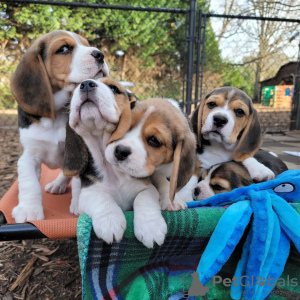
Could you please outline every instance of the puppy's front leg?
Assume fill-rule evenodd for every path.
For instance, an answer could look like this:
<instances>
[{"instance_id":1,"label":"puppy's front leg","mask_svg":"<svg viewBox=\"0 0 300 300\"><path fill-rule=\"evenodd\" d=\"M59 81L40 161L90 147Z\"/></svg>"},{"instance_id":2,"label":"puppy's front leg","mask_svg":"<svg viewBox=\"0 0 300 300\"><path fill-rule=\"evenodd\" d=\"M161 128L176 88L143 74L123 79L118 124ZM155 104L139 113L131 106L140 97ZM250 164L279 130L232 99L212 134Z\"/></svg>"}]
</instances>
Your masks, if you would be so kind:
<instances>
[{"instance_id":1,"label":"puppy's front leg","mask_svg":"<svg viewBox=\"0 0 300 300\"><path fill-rule=\"evenodd\" d=\"M72 197L70 207L70 212L75 215L79 215L79 200L81 189L81 182L80 178L76 177L73 177L72 180Z\"/></svg>"},{"instance_id":2,"label":"puppy's front leg","mask_svg":"<svg viewBox=\"0 0 300 300\"><path fill-rule=\"evenodd\" d=\"M30 220L40 220L44 219L43 209L42 202L42 191L41 186L39 181L40 177L41 167L41 162L34 158L33 158L31 154L25 151L24 151L18 161L18 172L19 204L13 209L12 214L13 217L17 223L21 223Z\"/></svg>"},{"instance_id":3,"label":"puppy's front leg","mask_svg":"<svg viewBox=\"0 0 300 300\"><path fill-rule=\"evenodd\" d=\"M247 169L249 173L252 180L256 182L260 182L270 180L275 178L275 175L272 170L271 170L267 167L256 160L256 158L252 157L246 159L242 162L243 164Z\"/></svg>"},{"instance_id":4,"label":"puppy's front leg","mask_svg":"<svg viewBox=\"0 0 300 300\"><path fill-rule=\"evenodd\" d=\"M192 176L188 183L178 192L175 195L174 201L172 203L169 197L170 183L165 176L156 171L151 177L152 182L157 189L159 194L160 203L162 210L176 211L188 208L186 202L192 201L192 193L194 189L197 184L197 176Z\"/></svg>"},{"instance_id":5,"label":"puppy's front leg","mask_svg":"<svg viewBox=\"0 0 300 300\"><path fill-rule=\"evenodd\" d=\"M167 232L167 226L165 221L161 213L161 207L159 203L159 196L158 192L155 187L151 184L145 189L137 195L134 201L134 229L135 235L139 241L141 241L146 247L151 248L153 247L155 241L159 246L164 242L165 236Z\"/></svg>"},{"instance_id":6,"label":"puppy's front leg","mask_svg":"<svg viewBox=\"0 0 300 300\"><path fill-rule=\"evenodd\" d=\"M54 194L61 194L65 193L66 190L69 183L71 179L71 177L68 177L64 176L62 169L59 174L55 180L49 183L45 186L45 191Z\"/></svg>"},{"instance_id":7,"label":"puppy's front leg","mask_svg":"<svg viewBox=\"0 0 300 300\"><path fill-rule=\"evenodd\" d=\"M124 214L122 210L117 204L112 196L102 190L101 183L95 183L87 188L82 188L79 199L79 213L85 213L89 215L92 220L93 228L98 238L102 239L109 244L113 242L114 240L119 241L122 239L124 232L126 228L126 220Z\"/></svg>"}]
</instances>

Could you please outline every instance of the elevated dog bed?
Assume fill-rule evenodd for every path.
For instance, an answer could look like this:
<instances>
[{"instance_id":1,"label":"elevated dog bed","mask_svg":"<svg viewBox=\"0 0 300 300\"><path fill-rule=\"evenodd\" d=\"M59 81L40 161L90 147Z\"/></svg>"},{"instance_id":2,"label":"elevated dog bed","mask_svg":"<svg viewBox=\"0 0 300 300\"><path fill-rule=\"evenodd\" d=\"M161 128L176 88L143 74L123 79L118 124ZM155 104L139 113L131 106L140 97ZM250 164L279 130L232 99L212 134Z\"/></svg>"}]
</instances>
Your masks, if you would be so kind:
<instances>
[{"instance_id":1,"label":"elevated dog bed","mask_svg":"<svg viewBox=\"0 0 300 300\"><path fill-rule=\"evenodd\" d=\"M47 237L52 239L63 238L76 237L76 227L78 218L69 212L69 207L71 199L71 189L69 184L66 194L59 195L55 195L45 192L44 188L46 184L52 181L57 177L59 170L51 170L42 164L42 169L40 182L43 190L43 203L45 220L39 221L32 221L25 223L16 224L11 215L12 210L18 203L18 183L17 179L0 201L0 241L8 240L23 239Z\"/></svg>"}]
</instances>

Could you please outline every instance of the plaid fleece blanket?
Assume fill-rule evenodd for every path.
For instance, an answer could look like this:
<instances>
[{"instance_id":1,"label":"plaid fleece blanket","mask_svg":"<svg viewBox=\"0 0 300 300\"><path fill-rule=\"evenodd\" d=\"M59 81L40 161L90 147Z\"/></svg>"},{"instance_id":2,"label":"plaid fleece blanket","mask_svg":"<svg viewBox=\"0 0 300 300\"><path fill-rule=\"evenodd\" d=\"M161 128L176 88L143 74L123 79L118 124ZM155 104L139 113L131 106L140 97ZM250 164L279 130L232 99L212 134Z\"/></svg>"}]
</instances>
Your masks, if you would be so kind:
<instances>
[{"instance_id":1,"label":"plaid fleece blanket","mask_svg":"<svg viewBox=\"0 0 300 300\"><path fill-rule=\"evenodd\" d=\"M133 230L133 212L125 212L127 223L127 229L121 242L109 245L96 237L92 229L91 219L86 215L81 215L78 220L77 235L82 281L83 300L102 299L121 299L138 300L149 299L153 300L176 299L231 299L229 282L232 278L242 250L242 245L238 246L231 257L216 276L206 285L205 296L189 296L192 287L196 285L193 274L196 270L202 254L214 229L225 210L224 206L223 207L203 208L189 209L177 212L162 212L168 226L168 232L164 244L160 246L156 246L152 249L147 248L135 238ZM287 299L300 299L300 255L293 246L285 270L272 293L270 299L274 300ZM295 204L298 212L300 212L300 204Z\"/></svg>"}]
</instances>

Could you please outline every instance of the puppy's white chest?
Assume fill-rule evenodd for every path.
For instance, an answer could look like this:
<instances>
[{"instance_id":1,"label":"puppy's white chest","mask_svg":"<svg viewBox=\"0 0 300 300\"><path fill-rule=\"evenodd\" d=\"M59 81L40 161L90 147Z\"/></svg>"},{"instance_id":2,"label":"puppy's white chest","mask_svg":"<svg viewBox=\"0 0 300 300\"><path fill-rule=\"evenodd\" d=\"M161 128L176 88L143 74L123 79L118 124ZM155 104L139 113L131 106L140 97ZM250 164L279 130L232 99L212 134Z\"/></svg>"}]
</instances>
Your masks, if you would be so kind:
<instances>
[{"instance_id":1,"label":"puppy's white chest","mask_svg":"<svg viewBox=\"0 0 300 300\"><path fill-rule=\"evenodd\" d=\"M66 132L67 114L63 113L57 115L55 120L47 118L41 118L39 123L31 124L29 128L20 128L20 134L21 144L25 143L29 140L44 141L49 142L54 144L58 144L60 142L64 142L66 137Z\"/></svg>"},{"instance_id":2,"label":"puppy's white chest","mask_svg":"<svg viewBox=\"0 0 300 300\"><path fill-rule=\"evenodd\" d=\"M204 151L202 154L198 154L198 158L202 163L202 167L206 169L207 169L216 164L232 160L233 158L232 154L232 150L228 150L220 146L216 146L212 147L210 146L206 146Z\"/></svg>"},{"instance_id":3,"label":"puppy's white chest","mask_svg":"<svg viewBox=\"0 0 300 300\"><path fill-rule=\"evenodd\" d=\"M30 124L29 128L20 128L20 140L26 152L32 155L41 162L45 163L48 167L53 169L57 168L61 168L63 163L63 157L66 133L66 129L65 128L67 120L67 116L64 112L63 114L58 114L57 118L54 120L47 118L41 118L39 123Z\"/></svg>"},{"instance_id":4,"label":"puppy's white chest","mask_svg":"<svg viewBox=\"0 0 300 300\"><path fill-rule=\"evenodd\" d=\"M109 192L114 198L123 211L133 210L133 203L136 197L146 186L143 180L135 179L128 175L122 172L115 172L115 178L113 179L110 177L106 185L109 189Z\"/></svg>"}]
</instances>

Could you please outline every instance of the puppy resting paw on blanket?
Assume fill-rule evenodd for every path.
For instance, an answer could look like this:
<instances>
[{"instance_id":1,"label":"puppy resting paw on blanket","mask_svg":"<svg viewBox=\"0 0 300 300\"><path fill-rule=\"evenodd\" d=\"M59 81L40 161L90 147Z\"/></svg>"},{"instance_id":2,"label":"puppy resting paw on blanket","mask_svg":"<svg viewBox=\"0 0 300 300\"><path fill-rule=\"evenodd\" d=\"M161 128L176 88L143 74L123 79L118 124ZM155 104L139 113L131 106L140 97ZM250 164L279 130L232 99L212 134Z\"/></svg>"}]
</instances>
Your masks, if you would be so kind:
<instances>
[{"instance_id":1,"label":"puppy resting paw on blanket","mask_svg":"<svg viewBox=\"0 0 300 300\"><path fill-rule=\"evenodd\" d=\"M167 203L171 204L176 191L180 190L190 179L193 174L195 166L195 140L185 117L172 100L154 98L138 102L132 112L132 120L131 129L121 139L114 141L108 145L105 151L105 157L112 165L123 173L121 176L130 176L133 180L144 181L146 185L142 191L137 195L133 203L134 213L134 229L136 237L148 247L153 245L153 239L160 245L164 240L167 228L164 220L161 214L160 196L165 197L160 190L168 190ZM151 182L146 183L149 178L157 175L161 178L161 182L157 181L152 186ZM170 178L170 183L166 178ZM154 189L154 185L158 190Z\"/></svg>"}]
</instances>

